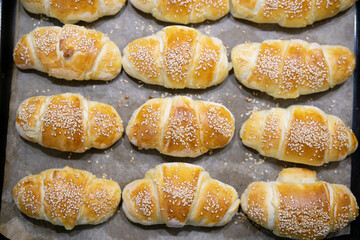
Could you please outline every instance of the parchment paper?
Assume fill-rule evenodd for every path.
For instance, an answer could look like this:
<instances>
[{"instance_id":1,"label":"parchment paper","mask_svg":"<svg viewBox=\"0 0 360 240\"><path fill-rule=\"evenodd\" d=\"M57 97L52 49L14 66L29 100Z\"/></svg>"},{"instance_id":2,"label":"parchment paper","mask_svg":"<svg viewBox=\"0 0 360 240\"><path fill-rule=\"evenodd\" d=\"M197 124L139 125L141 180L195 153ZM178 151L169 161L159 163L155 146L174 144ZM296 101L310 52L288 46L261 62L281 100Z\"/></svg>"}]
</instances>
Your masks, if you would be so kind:
<instances>
[{"instance_id":1,"label":"parchment paper","mask_svg":"<svg viewBox=\"0 0 360 240\"><path fill-rule=\"evenodd\" d=\"M351 126L352 116L353 78L329 91L300 97L295 100L277 100L263 93L242 87L236 80L233 71L221 85L202 90L169 90L159 86L144 84L128 76L124 71L114 80L108 83L93 81L82 82L57 79L49 77L45 74L30 70L24 71L14 68L12 86L7 149L0 226L0 232L11 239L170 239L270 239L276 237L271 232L246 219L241 212L233 218L231 222L224 227L206 228L187 226L180 229L171 229L161 225L147 227L130 222L120 208L107 222L99 225L77 226L72 232L44 221L32 219L19 212L12 198L12 188L22 178L30 174L37 174L49 168L61 168L67 165L92 172L98 177L105 177L117 181L122 188L131 181L144 177L145 172L160 163L182 161L203 166L212 177L235 187L240 196L248 184L254 181L273 181L282 167L295 165L260 156L254 151L243 146L239 137L240 126L248 117L251 110L264 109L277 106L287 107L293 104L305 104L318 106L327 113L341 117L347 126ZM66 92L79 93L94 100L110 104L116 108L126 125L133 111L151 97L170 96L176 94L188 95L194 98L219 102L227 106L236 118L236 132L231 142L224 148L194 159L186 158L177 158L160 155L156 150L139 150L130 144L126 135L108 150L90 150L82 154L71 154L45 148L39 145L22 139L15 130L15 121L17 108L24 99L34 96L59 94ZM318 22L312 26L300 29L288 29L273 25L261 25L242 20L236 20L230 14L217 21L193 25L203 33L220 38L228 48L229 55L233 47L246 41L259 42L268 39L300 39L317 42L321 44L339 44L353 49L354 41L354 6L350 9L330 19ZM149 35L170 24L155 20L151 15L144 14L127 3L116 16L105 17L91 24L83 23L79 24L106 33L122 49L132 40ZM308 167L317 171L319 179L333 183L341 183L349 186L351 166L349 156L346 160L320 167ZM16 31L16 42L23 35L31 31L37 26L57 25L61 26L60 22L28 13L18 4ZM341 235L349 232L349 227L337 233L328 236Z\"/></svg>"}]
</instances>

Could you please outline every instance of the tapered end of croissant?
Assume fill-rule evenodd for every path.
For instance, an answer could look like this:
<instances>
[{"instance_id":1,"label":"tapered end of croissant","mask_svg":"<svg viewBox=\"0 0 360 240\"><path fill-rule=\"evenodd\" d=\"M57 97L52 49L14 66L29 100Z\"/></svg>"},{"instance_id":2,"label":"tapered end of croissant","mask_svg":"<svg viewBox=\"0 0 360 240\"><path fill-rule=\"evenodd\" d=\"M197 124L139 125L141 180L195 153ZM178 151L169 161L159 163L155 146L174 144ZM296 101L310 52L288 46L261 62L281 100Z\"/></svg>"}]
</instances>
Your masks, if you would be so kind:
<instances>
[{"instance_id":1,"label":"tapered end of croissant","mask_svg":"<svg viewBox=\"0 0 360 240\"><path fill-rule=\"evenodd\" d=\"M235 189L231 186L218 181L210 178L203 182L199 191L197 194L197 198L192 209L191 214L188 221L193 225L210 227L215 226L222 226L226 224L230 221L237 211L240 203L240 200L238 194Z\"/></svg>"},{"instance_id":2,"label":"tapered end of croissant","mask_svg":"<svg viewBox=\"0 0 360 240\"><path fill-rule=\"evenodd\" d=\"M24 35L18 42L14 50L13 58L14 62L18 68L23 69L33 69L36 64L36 56L32 45L31 40L29 35Z\"/></svg>"},{"instance_id":3,"label":"tapered end of croissant","mask_svg":"<svg viewBox=\"0 0 360 240\"><path fill-rule=\"evenodd\" d=\"M83 201L85 205L81 214L86 222L86 224L98 224L102 223L106 221L114 214L117 209L121 199L121 189L118 183L114 181L94 177L88 184L85 190L86 194Z\"/></svg>"},{"instance_id":4,"label":"tapered end of croissant","mask_svg":"<svg viewBox=\"0 0 360 240\"><path fill-rule=\"evenodd\" d=\"M328 46L324 45L326 46L322 46L323 52L324 50L324 55L327 60L329 66L330 74L330 87L340 84L346 81L352 74L355 68L355 57L353 53L350 49L342 46Z\"/></svg>"},{"instance_id":5,"label":"tapered end of croissant","mask_svg":"<svg viewBox=\"0 0 360 240\"><path fill-rule=\"evenodd\" d=\"M121 54L119 49L114 42L110 41L108 41L102 48L98 55L96 60L95 61L93 68L86 78L89 79L95 79L99 80L108 81L113 79L120 73L122 66L122 59Z\"/></svg>"},{"instance_id":6,"label":"tapered end of croissant","mask_svg":"<svg viewBox=\"0 0 360 240\"><path fill-rule=\"evenodd\" d=\"M241 207L245 214L251 219L262 226L268 229L272 230L274 226L275 222L276 215L275 210L275 205L271 204L273 197L272 187L270 183L264 182L254 182L249 185L245 190L241 196L240 203L241 203Z\"/></svg>"},{"instance_id":7,"label":"tapered end of croissant","mask_svg":"<svg viewBox=\"0 0 360 240\"><path fill-rule=\"evenodd\" d=\"M38 125L41 120L41 114L43 111L43 107L48 97L42 96L35 97L29 98L23 101L20 105L18 109L16 121L15 125L18 132L22 137L28 140L36 142L41 142L41 137L38 131L39 126Z\"/></svg>"},{"instance_id":8,"label":"tapered end of croissant","mask_svg":"<svg viewBox=\"0 0 360 240\"><path fill-rule=\"evenodd\" d=\"M12 191L14 200L18 208L26 215L37 219L41 218L43 213L42 208L43 202L42 190L43 186L42 181L42 177L39 175L30 175L20 180L17 184Z\"/></svg>"},{"instance_id":9,"label":"tapered end of croissant","mask_svg":"<svg viewBox=\"0 0 360 240\"><path fill-rule=\"evenodd\" d=\"M116 110L110 105L97 102L90 101L88 104L88 115L89 127L90 145L95 148L102 149L106 148L112 145L120 139L124 131L123 124L122 120Z\"/></svg>"},{"instance_id":10,"label":"tapered end of croissant","mask_svg":"<svg viewBox=\"0 0 360 240\"><path fill-rule=\"evenodd\" d=\"M155 186L152 180L148 178L144 178L146 179L137 180L127 185L126 186L123 191L123 203L122 208L129 220L136 223L140 223L144 225L148 225L164 223L161 219L159 206L158 201L157 191Z\"/></svg>"}]
</instances>

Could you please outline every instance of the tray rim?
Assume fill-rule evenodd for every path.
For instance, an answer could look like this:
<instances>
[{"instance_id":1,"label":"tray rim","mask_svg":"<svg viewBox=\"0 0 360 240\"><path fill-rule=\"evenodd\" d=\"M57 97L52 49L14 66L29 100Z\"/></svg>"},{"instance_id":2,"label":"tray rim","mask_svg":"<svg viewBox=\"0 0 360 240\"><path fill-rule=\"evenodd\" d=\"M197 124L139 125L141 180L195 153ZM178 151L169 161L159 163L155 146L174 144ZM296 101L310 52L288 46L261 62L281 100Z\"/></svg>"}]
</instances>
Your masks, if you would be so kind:
<instances>
[{"instance_id":1,"label":"tray rim","mask_svg":"<svg viewBox=\"0 0 360 240\"><path fill-rule=\"evenodd\" d=\"M0 50L1 48L0 57L0 122L0 199L2 198L2 194L5 162L6 158L7 133L8 127L9 109L11 90L11 84L13 72L13 64L12 51L14 44L16 13L17 5L19 1L0 0ZM356 1L355 6L354 33L354 52L356 60L356 66L353 75L353 82L354 86L353 91L352 129L357 138L360 139L360 85L357 81L360 77L360 41L359 37L360 31L360 1ZM351 156L351 190L355 196L359 206L360 204L360 181L358 175L360 172L360 151L358 148ZM332 238L337 240L344 239L360 239L360 216L356 220L350 223L350 234L340 236ZM0 233L1 239L9 239L5 237ZM0 212L1 210L1 200L0 202Z\"/></svg>"}]
</instances>

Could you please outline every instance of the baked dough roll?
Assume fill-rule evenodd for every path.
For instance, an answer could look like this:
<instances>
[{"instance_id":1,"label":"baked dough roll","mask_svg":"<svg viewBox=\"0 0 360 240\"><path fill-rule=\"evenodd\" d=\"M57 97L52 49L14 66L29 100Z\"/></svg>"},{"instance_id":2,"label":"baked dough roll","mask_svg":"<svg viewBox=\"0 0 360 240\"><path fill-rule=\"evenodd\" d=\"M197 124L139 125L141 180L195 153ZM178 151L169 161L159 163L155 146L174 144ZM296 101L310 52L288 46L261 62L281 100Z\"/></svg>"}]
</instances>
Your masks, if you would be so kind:
<instances>
[{"instance_id":1,"label":"baked dough roll","mask_svg":"<svg viewBox=\"0 0 360 240\"><path fill-rule=\"evenodd\" d=\"M75 23L79 21L83 21L90 22L94 21L103 16L114 15L119 12L125 3L126 0L21 0L23 5L26 10L32 13L39 14L44 14L50 17L56 18L63 23Z\"/></svg>"},{"instance_id":2,"label":"baked dough roll","mask_svg":"<svg viewBox=\"0 0 360 240\"><path fill-rule=\"evenodd\" d=\"M24 138L30 141L38 143L43 146L63 151L76 152L83 152L92 147L102 149L109 147L119 140L123 133L123 126L122 121L116 110L112 106L102 103L87 100L79 94L65 93L65 94L49 96L38 96L26 99L21 104L18 109L16 121L16 128L19 134Z\"/></svg>"},{"instance_id":3,"label":"baked dough roll","mask_svg":"<svg viewBox=\"0 0 360 240\"><path fill-rule=\"evenodd\" d=\"M191 98L182 96L177 96L170 98L156 98L150 100L135 110L127 126L126 131L128 137L131 143L141 148L150 149L157 149L160 153L177 157L196 157L210 150L223 147L230 142L234 132L235 126L235 121L231 112L225 107L219 104L209 102L192 100Z\"/></svg>"},{"instance_id":4,"label":"baked dough roll","mask_svg":"<svg viewBox=\"0 0 360 240\"><path fill-rule=\"evenodd\" d=\"M135 40L126 46L123 52L123 60L124 70L131 76L149 84L161 85L170 88L205 88L219 84L224 81L231 67L227 59L227 52L225 47L220 39L204 35L196 29L182 26L171 26L165 28L153 35Z\"/></svg>"},{"instance_id":5,"label":"baked dough roll","mask_svg":"<svg viewBox=\"0 0 360 240\"><path fill-rule=\"evenodd\" d=\"M144 179L137 180L129 184L124 188L123 195L123 203L122 207L124 212L130 221L144 225L165 224L169 227L182 227L185 225L189 225L210 227L215 226L222 226L228 223L237 211L240 201L236 190L231 186L211 178L209 174L202 167L185 163L165 163L157 166L147 172Z\"/></svg>"},{"instance_id":6,"label":"baked dough roll","mask_svg":"<svg viewBox=\"0 0 360 240\"><path fill-rule=\"evenodd\" d=\"M69 167L61 169L49 169L36 175L30 175L22 179L18 183L13 189L13 198L18 208L27 216L34 218L48 221L55 225L63 226L68 230L73 229L76 225L91 224L99 224L104 222L110 218L115 212L121 200L121 189L117 182L105 179L98 178L89 172L82 170L73 169Z\"/></svg>"},{"instance_id":7,"label":"baked dough roll","mask_svg":"<svg viewBox=\"0 0 360 240\"><path fill-rule=\"evenodd\" d=\"M107 36L96 30L91 30L75 25L65 25L62 27L45 27L37 28L28 34L24 35L17 44L14 51L14 61L17 67L21 69L35 69L39 71L48 73L51 76L68 80L101 80L108 81L113 79L119 74L122 64L121 54L118 47Z\"/></svg>"},{"instance_id":8,"label":"baked dough roll","mask_svg":"<svg viewBox=\"0 0 360 240\"><path fill-rule=\"evenodd\" d=\"M209 1L199 0L157 0L130 0L131 4L136 8L143 12L147 13L151 13L155 18L159 20L168 22L185 24L192 23L197 23L202 22L206 20L216 20L221 18L226 15L229 11L229 0L213 0Z\"/></svg>"},{"instance_id":9,"label":"baked dough roll","mask_svg":"<svg viewBox=\"0 0 360 240\"><path fill-rule=\"evenodd\" d=\"M346 127L341 119L335 116L326 114L316 107L299 105L297 106L292 106L286 109L278 108L274 108L269 110L257 111L251 114L250 118L242 125L240 132L240 136L244 145L255 149L262 155L279 159L285 161L298 163L315 166L319 166L330 162L343 160L348 155L354 152L358 146L358 142L352 130Z\"/></svg>"},{"instance_id":10,"label":"baked dough roll","mask_svg":"<svg viewBox=\"0 0 360 240\"><path fill-rule=\"evenodd\" d=\"M250 184L241 196L241 205L242 209L250 219L260 225L273 231L274 234L278 236L296 239L322 239L331 232L339 230L346 226L358 216L358 206L355 198L351 192L345 185L333 184L317 180L315 171L298 168L289 168L281 171L276 181L266 182L255 182Z\"/></svg>"},{"instance_id":11,"label":"baked dough roll","mask_svg":"<svg viewBox=\"0 0 360 240\"><path fill-rule=\"evenodd\" d=\"M300 28L314 23L314 22L334 16L340 12L345 10L352 6L357 0L261 0L231 0L231 14L236 18L246 19L247 20L258 23L276 23L283 27L294 28Z\"/></svg>"},{"instance_id":12,"label":"baked dough roll","mask_svg":"<svg viewBox=\"0 0 360 240\"><path fill-rule=\"evenodd\" d=\"M251 43L238 45L232 51L231 55L232 63L237 80L248 88L259 90L268 94L276 98L296 98L301 95L324 91L346 81L351 75L355 67L355 58L353 53L350 49L341 46L321 45L314 43L310 43L300 40L268 40L261 43Z\"/></svg>"}]
</instances>

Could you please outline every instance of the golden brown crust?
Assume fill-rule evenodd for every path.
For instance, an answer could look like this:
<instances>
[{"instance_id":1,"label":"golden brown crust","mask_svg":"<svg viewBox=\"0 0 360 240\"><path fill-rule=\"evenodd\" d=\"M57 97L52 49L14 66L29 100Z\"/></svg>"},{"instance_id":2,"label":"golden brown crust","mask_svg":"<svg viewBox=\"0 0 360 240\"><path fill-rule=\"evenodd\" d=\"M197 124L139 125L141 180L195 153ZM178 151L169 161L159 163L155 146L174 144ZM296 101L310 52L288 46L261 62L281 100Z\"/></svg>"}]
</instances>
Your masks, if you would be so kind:
<instances>
[{"instance_id":1,"label":"golden brown crust","mask_svg":"<svg viewBox=\"0 0 360 240\"><path fill-rule=\"evenodd\" d=\"M290 169L285 169L280 173L277 181L273 182L255 182L249 185L241 197L241 204L242 208L249 218L259 224L271 230L278 236L299 239L323 239L329 232L338 230L344 227L358 215L358 209L355 198L346 186L334 184L330 184L320 181L316 181L316 172L304 169L292 168ZM268 214L270 209L274 209L272 213Z\"/></svg>"},{"instance_id":2,"label":"golden brown crust","mask_svg":"<svg viewBox=\"0 0 360 240\"><path fill-rule=\"evenodd\" d=\"M229 142L229 138L231 138L235 130L235 121L231 113L226 109L222 106L211 103L199 101L197 104L198 111L199 123L201 126L202 134L202 140L205 148L210 149L218 148L223 147Z\"/></svg>"},{"instance_id":3,"label":"golden brown crust","mask_svg":"<svg viewBox=\"0 0 360 240\"><path fill-rule=\"evenodd\" d=\"M181 227L187 224L198 226L220 226L225 224L230 220L237 210L239 203L237 192L230 186L210 178L208 173L203 170L203 168L195 165L180 163L170 163L159 165L147 172L144 179L137 180L129 184L124 188L123 197L124 200L123 209L130 221L147 225L156 224L166 224L170 227Z\"/></svg>"},{"instance_id":4,"label":"golden brown crust","mask_svg":"<svg viewBox=\"0 0 360 240\"><path fill-rule=\"evenodd\" d=\"M106 104L88 101L78 94L66 93L65 94L50 96L48 97L40 96L27 99L19 106L16 122L16 128L21 136L31 141L36 142L46 147L57 149L61 151L79 152L83 152L92 147L101 149L106 148L112 145L122 136L123 130L122 120L114 108Z\"/></svg>"},{"instance_id":5,"label":"golden brown crust","mask_svg":"<svg viewBox=\"0 0 360 240\"><path fill-rule=\"evenodd\" d=\"M70 230L79 224L97 224L106 221L116 210L121 198L121 191L119 186L116 182L103 179L98 179L89 172L66 167L62 169L49 169L37 175L31 175L22 179L13 189L13 195L15 202L20 210L28 216L48 221L56 225L61 225Z\"/></svg>"},{"instance_id":6,"label":"golden brown crust","mask_svg":"<svg viewBox=\"0 0 360 240\"><path fill-rule=\"evenodd\" d=\"M124 211L129 219L134 222L140 222L145 225L159 224L162 223L161 218L160 212L160 208L157 193L157 189L153 181L149 178L145 179L137 180L133 182L128 184L125 188L123 194L123 207Z\"/></svg>"},{"instance_id":7,"label":"golden brown crust","mask_svg":"<svg viewBox=\"0 0 360 240\"><path fill-rule=\"evenodd\" d=\"M216 20L226 15L229 11L229 0L214 0L210 1L198 0L181 1L175 0L162 0L158 1L150 0L130 0L131 4L135 7L142 11L147 13L151 13L156 19L168 22L185 24L202 22L207 19L212 20Z\"/></svg>"},{"instance_id":8,"label":"golden brown crust","mask_svg":"<svg viewBox=\"0 0 360 240\"><path fill-rule=\"evenodd\" d=\"M14 62L19 68L26 69L35 69L43 72L47 72L51 76L68 80L87 80L91 79L98 80L111 80L117 76L121 69L121 55L118 47L100 32L93 30L89 30L83 27L72 25L66 25L62 28L58 27L46 27L38 28L23 37L18 43L14 51Z\"/></svg>"},{"instance_id":9,"label":"golden brown crust","mask_svg":"<svg viewBox=\"0 0 360 240\"><path fill-rule=\"evenodd\" d=\"M242 126L240 133L243 144L257 150L263 155L276 158L280 160L299 163L316 166L333 161L338 161L342 160L348 155L355 151L357 147L357 141L355 135L349 128L345 127L343 122L338 118L334 116L326 114L316 107L304 106L292 106L286 109L273 108L272 110L254 112Z\"/></svg>"},{"instance_id":10,"label":"golden brown crust","mask_svg":"<svg viewBox=\"0 0 360 240\"><path fill-rule=\"evenodd\" d=\"M307 108L298 106L298 107L292 109L289 124L290 125L285 135L284 144L284 153L283 158L291 162L296 162L311 165L322 165L324 161L326 152L329 147L330 136L330 132L328 128L328 123L325 115L316 108Z\"/></svg>"},{"instance_id":11,"label":"golden brown crust","mask_svg":"<svg viewBox=\"0 0 360 240\"><path fill-rule=\"evenodd\" d=\"M329 0L331 1L323 0L285 0L281 1L277 0L265 0L260 2L255 0L231 0L232 5L231 12L234 17L240 18L259 23L276 23L283 27L296 28L304 27L313 23L316 21L331 17L337 14L341 11L343 11L350 7L356 0Z\"/></svg>"},{"instance_id":12,"label":"golden brown crust","mask_svg":"<svg viewBox=\"0 0 360 240\"><path fill-rule=\"evenodd\" d=\"M358 206L356 202L356 200L350 190L346 187L342 185L334 184L332 184L334 206L335 204L333 219L332 221L333 225L333 231L337 231L346 226L358 216Z\"/></svg>"},{"instance_id":13,"label":"golden brown crust","mask_svg":"<svg viewBox=\"0 0 360 240\"><path fill-rule=\"evenodd\" d=\"M169 115L165 124L163 128L162 147L161 151L162 153L174 156L198 156L207 151L203 146L203 142L201 140L201 131L198 114L197 107L194 103L192 99L188 98L174 98L171 103Z\"/></svg>"},{"instance_id":14,"label":"golden brown crust","mask_svg":"<svg viewBox=\"0 0 360 240\"><path fill-rule=\"evenodd\" d=\"M353 72L355 65L355 59L353 53L347 48L339 46L321 46L316 43L310 43L300 40L269 40L262 43L241 44L234 48L231 55L233 65L236 77L239 82L252 89L257 89L277 98L297 98L299 95L325 91L347 80Z\"/></svg>"},{"instance_id":15,"label":"golden brown crust","mask_svg":"<svg viewBox=\"0 0 360 240\"><path fill-rule=\"evenodd\" d=\"M164 154L180 157L196 157L212 149L223 147L231 140L234 130L234 118L228 109L221 105L209 102L195 101L187 97L180 96L172 98L154 99L148 101L135 111L128 124L126 131L130 141L141 148L155 148Z\"/></svg>"},{"instance_id":16,"label":"golden brown crust","mask_svg":"<svg viewBox=\"0 0 360 240\"><path fill-rule=\"evenodd\" d=\"M174 88L185 88L185 82L188 77L188 72L192 63L192 57L194 53L196 41L199 32L191 28L178 28L165 28L164 31L165 35L164 42L164 69L166 73L167 83L168 86L174 86Z\"/></svg>"},{"instance_id":17,"label":"golden brown crust","mask_svg":"<svg viewBox=\"0 0 360 240\"><path fill-rule=\"evenodd\" d=\"M190 219L191 222L199 223L206 226L224 225L224 218L226 218L228 222L231 218L231 217L226 216L231 208L237 210L239 203L238 195L231 186L225 184L216 180L212 179L208 179L202 183L200 190L197 195L197 200L192 208Z\"/></svg>"},{"instance_id":18,"label":"golden brown crust","mask_svg":"<svg viewBox=\"0 0 360 240\"><path fill-rule=\"evenodd\" d=\"M77 95L55 95L48 100L42 115L41 118L42 123L39 132L41 132L41 140L40 144L49 148L54 148L61 151L80 152L84 152L89 146L87 127L88 123L84 121L84 113L85 109L83 96Z\"/></svg>"},{"instance_id":19,"label":"golden brown crust","mask_svg":"<svg viewBox=\"0 0 360 240\"><path fill-rule=\"evenodd\" d=\"M276 183L277 195L279 204L276 210L276 215L274 233L280 236L285 236L293 238L310 239L317 239L324 238L330 231L331 215L330 198L329 191L326 184L323 182L318 182L309 184L303 183L283 183Z\"/></svg>"},{"instance_id":20,"label":"golden brown crust","mask_svg":"<svg viewBox=\"0 0 360 240\"><path fill-rule=\"evenodd\" d=\"M88 114L89 134L91 145L96 148L101 149L107 148L107 147L112 145L121 137L124 130L122 121L116 110L110 105L97 102L92 102L88 102Z\"/></svg>"},{"instance_id":21,"label":"golden brown crust","mask_svg":"<svg viewBox=\"0 0 360 240\"><path fill-rule=\"evenodd\" d=\"M158 37L152 36L148 36L150 37L140 38L135 40L130 43L125 48L123 52L124 56L124 68L126 72L132 76L141 80L147 83L164 84L161 61L160 57L161 53L160 45L160 41ZM131 67L127 66L131 65ZM130 70L134 69L134 71Z\"/></svg>"},{"instance_id":22,"label":"golden brown crust","mask_svg":"<svg viewBox=\"0 0 360 240\"><path fill-rule=\"evenodd\" d=\"M171 26L165 28L153 35L143 38L137 39L130 43L124 50L124 69L130 75L145 82L146 83L160 85L170 88L204 88L218 84L224 81L228 74L229 66L226 54L226 48L219 39L204 35L196 29L182 26Z\"/></svg>"},{"instance_id":23,"label":"golden brown crust","mask_svg":"<svg viewBox=\"0 0 360 240\"><path fill-rule=\"evenodd\" d=\"M21 136L31 141L39 141L38 127L38 122L40 119L42 109L41 108L46 101L48 97L41 96L37 97L33 97L23 101L18 110L16 120L16 125L17 129Z\"/></svg>"},{"instance_id":24,"label":"golden brown crust","mask_svg":"<svg viewBox=\"0 0 360 240\"><path fill-rule=\"evenodd\" d=\"M167 106L166 99L152 99L143 104L139 109L135 111L130 121L132 124L128 124L126 131L129 139L132 143L140 148L161 148L162 129L161 127L165 123L163 115Z\"/></svg>"},{"instance_id":25,"label":"golden brown crust","mask_svg":"<svg viewBox=\"0 0 360 240\"><path fill-rule=\"evenodd\" d=\"M114 15L121 9L125 2L125 0L61 0L21 0L22 3L25 9L33 13L40 14L44 14L50 17L53 17L64 23L74 23L82 20L88 22L94 21L100 17L107 15Z\"/></svg>"}]
</instances>

